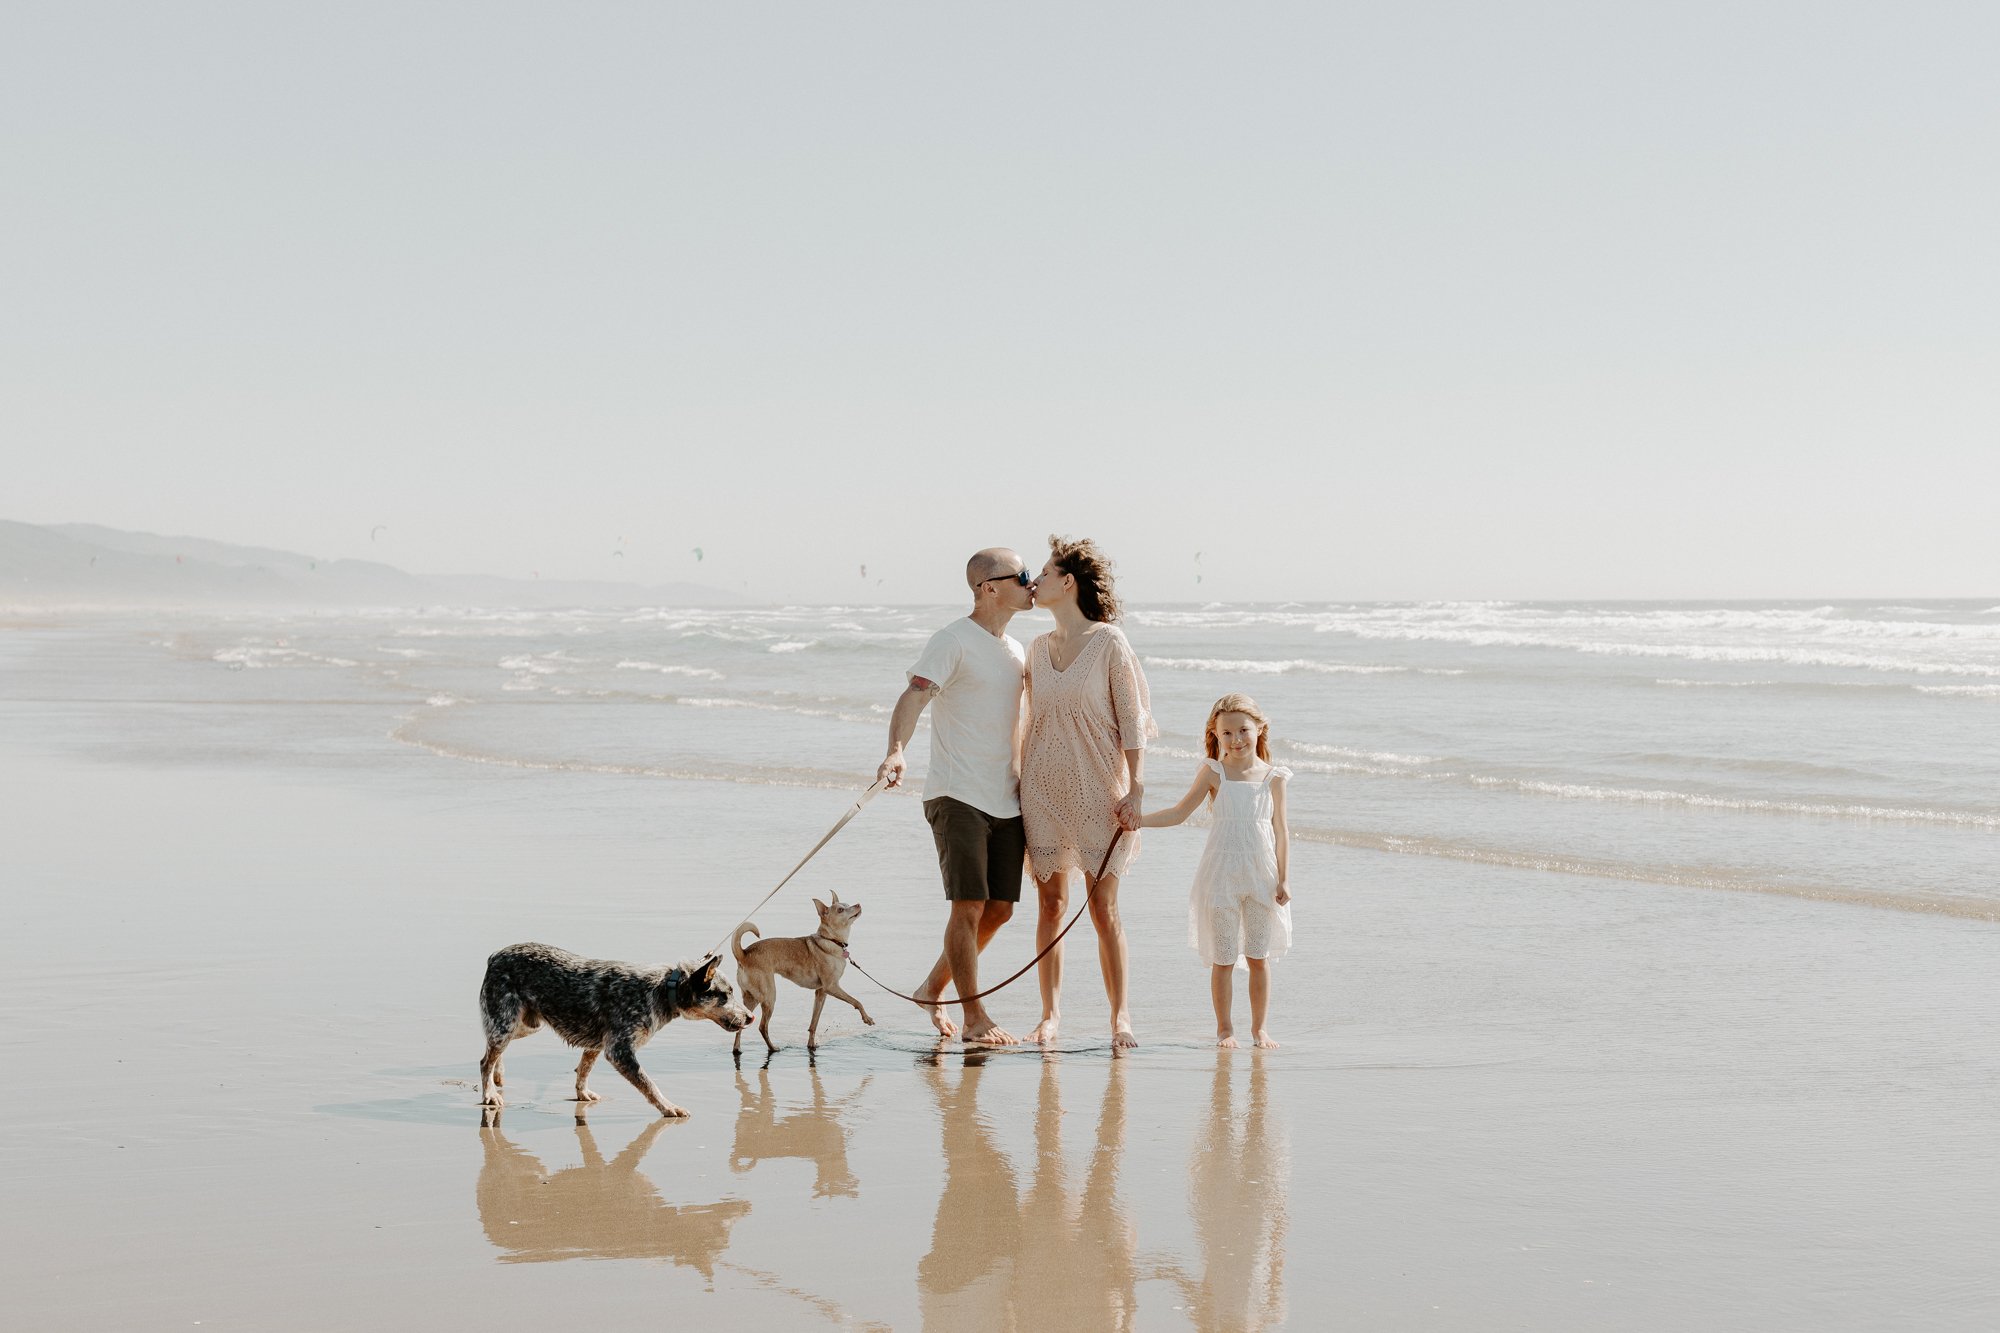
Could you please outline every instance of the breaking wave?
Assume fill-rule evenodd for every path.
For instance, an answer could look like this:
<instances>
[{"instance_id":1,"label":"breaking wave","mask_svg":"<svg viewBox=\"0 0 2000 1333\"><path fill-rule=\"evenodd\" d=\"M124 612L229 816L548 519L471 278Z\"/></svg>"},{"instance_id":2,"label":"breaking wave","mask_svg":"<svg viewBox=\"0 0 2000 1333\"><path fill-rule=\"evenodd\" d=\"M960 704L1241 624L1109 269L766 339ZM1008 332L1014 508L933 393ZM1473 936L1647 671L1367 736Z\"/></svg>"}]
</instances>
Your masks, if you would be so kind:
<instances>
[{"instance_id":1,"label":"breaking wave","mask_svg":"<svg viewBox=\"0 0 2000 1333\"><path fill-rule=\"evenodd\" d=\"M2000 664L1864 655L1837 649L1793 648L1741 645L1630 643L1568 640L1553 636L1525 634L1512 631L1348 624L1327 628L1373 640L1426 641L1463 644L1468 646L1542 648L1605 656L1620 656L1728 663L1749 663L1860 669L1881 672L2000 677Z\"/></svg>"},{"instance_id":2,"label":"breaking wave","mask_svg":"<svg viewBox=\"0 0 2000 1333\"><path fill-rule=\"evenodd\" d=\"M1395 665L1362 665L1322 662L1303 659L1265 660L1145 657L1141 660L1148 666L1172 670L1227 672L1243 674L1283 674L1296 672L1367 675L1408 673L1412 668Z\"/></svg>"},{"instance_id":3,"label":"breaking wave","mask_svg":"<svg viewBox=\"0 0 2000 1333\"><path fill-rule=\"evenodd\" d=\"M621 660L615 665L618 670L638 670L710 680L724 680L723 673L714 669L676 664L663 664L640 660Z\"/></svg>"},{"instance_id":4,"label":"breaking wave","mask_svg":"<svg viewBox=\"0 0 2000 1333\"><path fill-rule=\"evenodd\" d=\"M1661 805L1679 805L1694 808L1813 817L1937 824L1974 828L2000 829L2000 814L1918 807L1885 807L1846 802L1783 801L1758 798L1716 796L1665 789L1633 789L1510 778L1467 775L1467 781L1481 788L1498 788L1574 800Z\"/></svg>"},{"instance_id":5,"label":"breaking wave","mask_svg":"<svg viewBox=\"0 0 2000 1333\"><path fill-rule=\"evenodd\" d=\"M1296 825L1291 831L1303 841L1381 852L1427 856L1527 870L1570 874L1677 887L1757 893L1986 921L2000 921L2000 904L1885 890L1776 880L1718 867L1655 865L1532 850L1486 846L1456 840Z\"/></svg>"}]
</instances>

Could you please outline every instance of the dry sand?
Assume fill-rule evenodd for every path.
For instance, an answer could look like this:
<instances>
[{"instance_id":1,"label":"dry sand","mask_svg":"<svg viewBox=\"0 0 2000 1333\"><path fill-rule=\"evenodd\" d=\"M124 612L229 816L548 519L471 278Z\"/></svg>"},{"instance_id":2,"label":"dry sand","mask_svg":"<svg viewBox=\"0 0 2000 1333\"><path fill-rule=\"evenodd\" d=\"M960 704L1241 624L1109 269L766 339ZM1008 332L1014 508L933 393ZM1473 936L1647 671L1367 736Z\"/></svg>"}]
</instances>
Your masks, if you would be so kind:
<instances>
[{"instance_id":1,"label":"dry sand","mask_svg":"<svg viewBox=\"0 0 2000 1333\"><path fill-rule=\"evenodd\" d=\"M794 1045L736 1068L720 1030L675 1024L642 1057L690 1121L663 1124L607 1069L586 1124L566 1098L573 1056L544 1034L513 1048L508 1109L488 1128L476 1104L474 995L486 951L523 938L652 961L704 950L845 805L839 794L483 770L412 752L387 768L329 752L305 762L148 740L138 716L19 701L0 704L5 924L0 940L0 1038L12 1078L0 1106L4 1324L20 1329L480 1327L928 1328L1985 1329L2000 1325L2000 1170L1999 927L1932 917L1299 847L1300 947L1277 973L1278 1052L1219 1054L1209 1046L1205 975L1183 943L1180 908L1200 835L1154 837L1128 888L1141 1050L1112 1061L1089 945L1071 952L1069 1025L1062 1053L934 1051L917 1012L861 987L880 1027L830 1005L816 1064L800 1046L809 1002L792 992L776 1026ZM854 953L885 977L920 974L942 916L914 804L883 800L764 915L767 932L808 929L806 897L831 885L866 903ZM1034 1005L1026 982L998 1015L1025 1029ZM1002 961L1026 958L1026 920L995 944Z\"/></svg>"}]
</instances>

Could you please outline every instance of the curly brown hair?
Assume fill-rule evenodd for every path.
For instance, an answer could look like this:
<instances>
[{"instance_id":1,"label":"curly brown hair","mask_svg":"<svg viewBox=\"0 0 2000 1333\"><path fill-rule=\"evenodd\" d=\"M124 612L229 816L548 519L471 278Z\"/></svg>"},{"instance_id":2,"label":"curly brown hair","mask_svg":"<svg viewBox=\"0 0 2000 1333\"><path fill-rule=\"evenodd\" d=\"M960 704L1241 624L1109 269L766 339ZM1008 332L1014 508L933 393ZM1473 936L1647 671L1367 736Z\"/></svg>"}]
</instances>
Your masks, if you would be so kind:
<instances>
[{"instance_id":1,"label":"curly brown hair","mask_svg":"<svg viewBox=\"0 0 2000 1333\"><path fill-rule=\"evenodd\" d=\"M1117 621L1122 611L1114 590L1113 562L1088 538L1071 540L1051 533L1049 540L1051 558L1058 569L1076 579L1078 608L1089 621L1110 623Z\"/></svg>"}]
</instances>

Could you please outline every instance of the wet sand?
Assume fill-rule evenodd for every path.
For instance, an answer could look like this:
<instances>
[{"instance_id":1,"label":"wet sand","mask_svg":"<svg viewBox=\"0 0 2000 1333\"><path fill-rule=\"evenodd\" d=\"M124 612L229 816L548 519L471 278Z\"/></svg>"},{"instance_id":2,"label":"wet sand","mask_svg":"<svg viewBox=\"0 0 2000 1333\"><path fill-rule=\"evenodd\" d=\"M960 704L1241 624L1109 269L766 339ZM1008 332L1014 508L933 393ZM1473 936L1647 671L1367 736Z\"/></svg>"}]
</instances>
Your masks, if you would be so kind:
<instances>
[{"instance_id":1,"label":"wet sand","mask_svg":"<svg viewBox=\"0 0 2000 1333\"><path fill-rule=\"evenodd\" d=\"M691 1120L664 1124L608 1069L586 1121L567 1098L574 1057L544 1034L511 1050L509 1107L488 1127L476 1105L474 996L486 952L531 937L592 954L654 960L701 953L847 805L840 793L484 769L381 745L373 720L307 760L238 749L226 726L177 732L172 746L101 705L0 702L6 930L0 932L0 1041L12 1079L0 1105L0 1281L10 1328L322 1329L464 1323L490 1330L688 1320L710 1328L1989 1328L2000 1322L2000 1169L1999 926L1927 916L1299 846L1299 947L1276 973L1276 1053L1217 1053L1210 1044L1205 975L1184 944L1184 897L1201 834L1152 835L1127 889L1141 1050L1113 1061L1087 924L1070 956L1066 1036L1058 1053L935 1050L919 1013L858 983L877 1028L830 1004L816 1062L802 1048L809 999L789 991L776 1023L787 1049L734 1064L719 1029L674 1024L642 1060ZM768 934L810 929L809 896L833 886L865 904L853 952L884 978L913 979L929 963L942 910L914 802L880 800L761 918ZM1025 916L993 946L1008 971L1030 952ZM1035 1018L1027 980L996 1011L1023 1031Z\"/></svg>"}]
</instances>

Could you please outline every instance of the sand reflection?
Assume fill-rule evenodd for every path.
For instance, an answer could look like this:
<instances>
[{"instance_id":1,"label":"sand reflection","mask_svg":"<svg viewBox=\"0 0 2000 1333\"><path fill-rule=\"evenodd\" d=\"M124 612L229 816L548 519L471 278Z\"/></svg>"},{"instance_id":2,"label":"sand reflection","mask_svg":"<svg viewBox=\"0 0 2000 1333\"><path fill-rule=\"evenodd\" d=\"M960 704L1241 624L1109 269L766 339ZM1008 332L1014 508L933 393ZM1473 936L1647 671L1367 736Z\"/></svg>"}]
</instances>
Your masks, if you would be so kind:
<instances>
[{"instance_id":1,"label":"sand reflection","mask_svg":"<svg viewBox=\"0 0 2000 1333\"><path fill-rule=\"evenodd\" d=\"M925 1328L942 1330L1071 1328L1101 1330L1132 1328L1137 1315L1135 1234L1117 1190L1126 1123L1124 1063L1112 1061L1098 1116L1096 1134L1080 1179L1074 1177L1064 1152L1058 1059L1043 1059L1034 1122L1034 1162L1024 1177L995 1140L991 1121L979 1109L980 1086L988 1074L979 1055L968 1055L955 1082L941 1063L924 1067L938 1105L945 1173L930 1249L917 1270Z\"/></svg>"},{"instance_id":2,"label":"sand reflection","mask_svg":"<svg viewBox=\"0 0 2000 1333\"><path fill-rule=\"evenodd\" d=\"M639 1165L658 1136L672 1121L652 1120L614 1159L605 1160L586 1121L579 1115L575 1128L583 1163L549 1174L539 1159L509 1139L501 1130L497 1112L482 1118L483 1160L476 1191L482 1227L504 1262L536 1262L580 1258L630 1258L663 1259L698 1270L712 1284L715 1265L728 1246L731 1228L751 1209L748 1201L727 1199L705 1204L669 1205Z\"/></svg>"},{"instance_id":3,"label":"sand reflection","mask_svg":"<svg viewBox=\"0 0 2000 1333\"><path fill-rule=\"evenodd\" d=\"M1218 1053L1206 1102L1187 1107L1197 1118L1186 1164L1186 1204L1195 1244L1168 1254L1138 1252L1133 1207L1172 1209L1178 1145L1142 1142L1136 1180L1126 1183L1129 1060L1071 1065L1072 1105L1065 1116L1063 1059L973 1054L920 1061L916 1078L934 1103L943 1172L928 1252L917 1262L917 1294L924 1328L935 1330L1116 1330L1137 1328L1142 1281L1154 1318L1182 1319L1205 1333L1243 1333L1282 1326L1290 1157L1265 1057ZM643 1168L650 1149L673 1122L652 1120L608 1160L582 1117L574 1128L581 1164L553 1172L502 1132L496 1117L483 1130L477 1200L482 1227L505 1263L603 1257L664 1260L695 1269L713 1286L717 1272L801 1301L800 1316L854 1322L838 1300L799 1287L792 1271L766 1272L729 1256L733 1228L752 1208L742 1199L669 1204ZM874 1076L832 1097L815 1067L808 1067L809 1096L790 1071L737 1071L738 1112L728 1158L732 1173L758 1173L761 1191L791 1220L812 1200L859 1200L861 1187L850 1140ZM687 1174L674 1168L676 1153L653 1163L671 1183ZM860 1220L853 1203L838 1203L841 1217Z\"/></svg>"},{"instance_id":4,"label":"sand reflection","mask_svg":"<svg viewBox=\"0 0 2000 1333\"><path fill-rule=\"evenodd\" d=\"M757 1071L758 1086L754 1093L739 1068L736 1081L741 1102L729 1166L737 1173L748 1172L762 1161L795 1157L812 1162L815 1170L813 1197L859 1197L859 1180L848 1164L848 1132L840 1118L865 1091L874 1076L864 1077L860 1084L840 1098L828 1098L816 1065L809 1068L812 1097L810 1106L790 1106L782 1115L767 1066Z\"/></svg>"},{"instance_id":5,"label":"sand reflection","mask_svg":"<svg viewBox=\"0 0 2000 1333\"><path fill-rule=\"evenodd\" d=\"M1282 1126L1268 1099L1266 1061L1260 1054L1249 1061L1247 1088L1240 1111L1234 1089L1241 1057L1220 1052L1212 1082L1209 1116L1196 1138L1189 1171L1189 1208L1202 1257L1199 1276L1171 1266L1168 1273L1181 1289L1195 1326L1205 1333L1242 1333L1281 1326L1284 1314L1283 1267L1290 1161Z\"/></svg>"}]
</instances>

